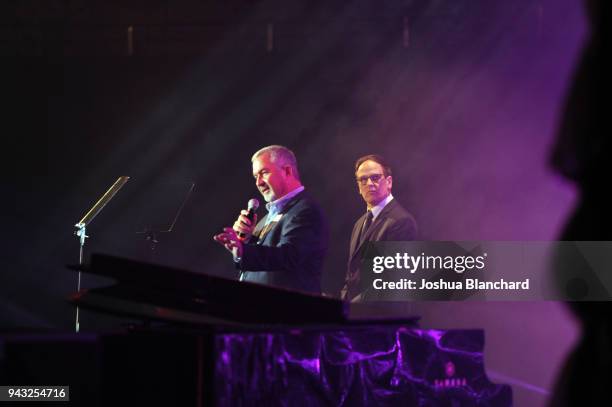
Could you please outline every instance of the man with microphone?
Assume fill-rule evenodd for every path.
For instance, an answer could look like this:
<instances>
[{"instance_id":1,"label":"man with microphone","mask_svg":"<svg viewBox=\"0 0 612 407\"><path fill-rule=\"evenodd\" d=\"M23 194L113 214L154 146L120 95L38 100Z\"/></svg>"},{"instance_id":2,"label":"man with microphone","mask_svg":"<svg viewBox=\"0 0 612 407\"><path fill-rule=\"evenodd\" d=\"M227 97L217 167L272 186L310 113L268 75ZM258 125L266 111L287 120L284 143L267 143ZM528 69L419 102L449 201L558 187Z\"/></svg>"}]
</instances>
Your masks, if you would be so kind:
<instances>
[{"instance_id":1,"label":"man with microphone","mask_svg":"<svg viewBox=\"0 0 612 407\"><path fill-rule=\"evenodd\" d=\"M326 219L319 205L309 196L301 182L294 153L285 146L271 145L261 149L254 154L251 160L256 186L266 202L267 215L258 223L253 209L242 211L232 228L228 227L213 238L232 253L237 266L241 273L240 280L282 287L297 290L320 294L321 271L328 246L329 233Z\"/></svg>"}]
</instances>

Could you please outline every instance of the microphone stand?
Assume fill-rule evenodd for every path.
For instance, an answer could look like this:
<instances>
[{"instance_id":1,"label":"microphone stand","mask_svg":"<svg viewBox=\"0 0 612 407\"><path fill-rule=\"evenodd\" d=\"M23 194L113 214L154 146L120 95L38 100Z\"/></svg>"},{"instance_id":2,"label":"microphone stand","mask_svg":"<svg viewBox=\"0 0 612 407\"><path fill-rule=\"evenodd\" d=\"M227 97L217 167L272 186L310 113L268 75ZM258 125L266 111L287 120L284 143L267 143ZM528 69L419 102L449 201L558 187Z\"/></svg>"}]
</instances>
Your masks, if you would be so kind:
<instances>
[{"instance_id":1,"label":"microphone stand","mask_svg":"<svg viewBox=\"0 0 612 407\"><path fill-rule=\"evenodd\" d=\"M85 241L89 237L86 233L86 227L99 213L106 205L125 184L129 179L131 177L121 176L115 182L83 217L80 221L75 224L77 230L73 233L79 238L80 249L79 247L79 268L83 268L83 257ZM75 332L79 332L80 328L79 319L79 308L78 304L76 308L75 327ZM79 292L81 288L81 270L79 270L78 275L77 288L77 292Z\"/></svg>"},{"instance_id":2,"label":"microphone stand","mask_svg":"<svg viewBox=\"0 0 612 407\"><path fill-rule=\"evenodd\" d=\"M157 244L160 242L156 239L159 233L168 233L172 232L177 221L183 209L190 197L195 187L195 183L192 181L191 185L184 198L174 217L173 221L167 229L159 230L153 230L153 227L147 226L141 231L136 232L136 234L143 234L148 242L150 242L151 254L151 259L152 261L154 256L157 252L156 253Z\"/></svg>"}]
</instances>

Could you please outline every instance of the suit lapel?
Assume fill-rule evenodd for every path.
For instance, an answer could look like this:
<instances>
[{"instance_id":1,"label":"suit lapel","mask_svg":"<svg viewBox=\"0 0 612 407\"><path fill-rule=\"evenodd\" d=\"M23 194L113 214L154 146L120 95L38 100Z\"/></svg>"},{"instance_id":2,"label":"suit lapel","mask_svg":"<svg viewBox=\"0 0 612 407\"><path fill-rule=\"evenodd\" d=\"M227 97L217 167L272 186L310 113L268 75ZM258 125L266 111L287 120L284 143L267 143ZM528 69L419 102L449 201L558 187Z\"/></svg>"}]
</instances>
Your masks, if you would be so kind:
<instances>
[{"instance_id":1,"label":"suit lapel","mask_svg":"<svg viewBox=\"0 0 612 407\"><path fill-rule=\"evenodd\" d=\"M277 228L278 224L280 224L288 211L300 200L304 193L304 190L290 200L279 214L282 217L277 221L273 220L271 226L270 224L266 231L266 227L263 226L264 220L268 220L269 212L262 221L262 226L259 231L265 230L266 234L263 237L263 239L259 238L257 244L262 244L271 238L275 229Z\"/></svg>"},{"instance_id":2,"label":"suit lapel","mask_svg":"<svg viewBox=\"0 0 612 407\"><path fill-rule=\"evenodd\" d=\"M359 237L361 229L365 220L367 213L363 215L359 220L359 226L353 231L353 235L351 241L351 252L350 261L352 261L353 257L358 253L366 242L371 241L370 238L377 230L387 217L389 213L393 208L396 203L394 198L392 201L388 203L373 221L372 224L361 241L359 241Z\"/></svg>"},{"instance_id":3,"label":"suit lapel","mask_svg":"<svg viewBox=\"0 0 612 407\"><path fill-rule=\"evenodd\" d=\"M266 214L258 223L256 226L254 232L253 230L253 235L258 237L259 239L260 234L266 223L268 216L268 214Z\"/></svg>"},{"instance_id":4,"label":"suit lapel","mask_svg":"<svg viewBox=\"0 0 612 407\"><path fill-rule=\"evenodd\" d=\"M257 244L261 244L265 242L268 238L268 236L271 236L271 232L280 221L281 220L273 220L265 226L263 228L260 233L259 238Z\"/></svg>"},{"instance_id":5,"label":"suit lapel","mask_svg":"<svg viewBox=\"0 0 612 407\"><path fill-rule=\"evenodd\" d=\"M361 216L355 224L352 232L350 244L350 250L349 261L351 260L357 251L357 247L359 242L359 238L361 230L365 221L365 217L367 216L367 212Z\"/></svg>"}]
</instances>

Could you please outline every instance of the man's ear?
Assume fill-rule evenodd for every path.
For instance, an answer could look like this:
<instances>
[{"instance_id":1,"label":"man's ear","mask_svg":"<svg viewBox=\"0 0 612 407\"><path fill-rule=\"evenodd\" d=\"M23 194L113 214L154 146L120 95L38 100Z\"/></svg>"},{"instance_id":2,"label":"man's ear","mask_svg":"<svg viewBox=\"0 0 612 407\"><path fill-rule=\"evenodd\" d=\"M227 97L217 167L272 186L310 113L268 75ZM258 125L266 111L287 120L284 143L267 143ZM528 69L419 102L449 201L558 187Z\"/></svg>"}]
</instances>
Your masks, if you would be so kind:
<instances>
[{"instance_id":1,"label":"man's ear","mask_svg":"<svg viewBox=\"0 0 612 407\"><path fill-rule=\"evenodd\" d=\"M387 179L387 181L389 185L389 189L391 192L392 188L392 176L388 176Z\"/></svg>"}]
</instances>

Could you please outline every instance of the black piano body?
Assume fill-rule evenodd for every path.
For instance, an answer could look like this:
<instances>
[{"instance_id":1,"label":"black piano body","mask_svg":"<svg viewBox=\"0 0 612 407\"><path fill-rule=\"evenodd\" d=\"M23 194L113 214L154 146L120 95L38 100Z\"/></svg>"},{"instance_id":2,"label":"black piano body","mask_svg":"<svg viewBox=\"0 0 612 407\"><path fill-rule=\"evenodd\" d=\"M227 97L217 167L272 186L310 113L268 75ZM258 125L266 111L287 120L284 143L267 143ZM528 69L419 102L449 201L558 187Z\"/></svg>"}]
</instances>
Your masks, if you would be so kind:
<instances>
[{"instance_id":1,"label":"black piano body","mask_svg":"<svg viewBox=\"0 0 612 407\"><path fill-rule=\"evenodd\" d=\"M2 340L5 357L3 378L12 384L69 385L72 402L103 406L126 402L140 405L241 406L512 406L512 389L507 385L491 383L487 378L483 363L484 334L483 330L420 330L414 318L404 320L348 321L346 304L334 299L260 286L102 255L94 255L84 271L117 278L117 285L76 293L72 298L79 306L141 319L148 322L115 332L31 335L6 335Z\"/></svg>"}]
</instances>

